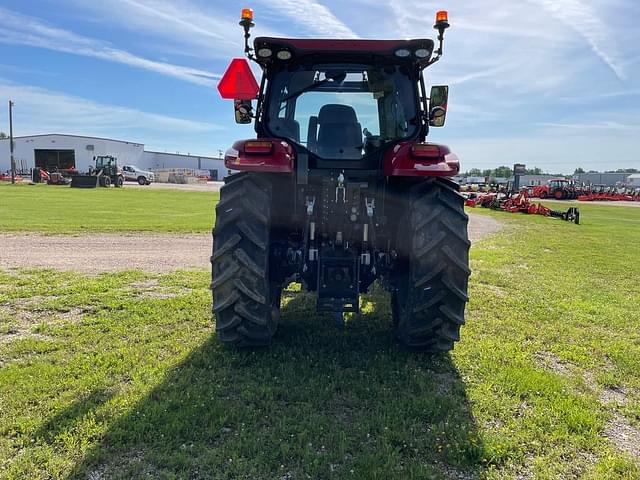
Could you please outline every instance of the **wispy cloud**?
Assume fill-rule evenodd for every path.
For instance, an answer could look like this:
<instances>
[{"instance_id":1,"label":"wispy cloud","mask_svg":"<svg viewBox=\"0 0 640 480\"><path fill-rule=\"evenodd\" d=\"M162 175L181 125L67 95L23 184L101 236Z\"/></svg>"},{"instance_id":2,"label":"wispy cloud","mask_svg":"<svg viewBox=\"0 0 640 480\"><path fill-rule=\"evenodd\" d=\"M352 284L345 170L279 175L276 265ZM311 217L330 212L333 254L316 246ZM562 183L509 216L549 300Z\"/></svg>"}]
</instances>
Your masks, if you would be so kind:
<instances>
[{"instance_id":1,"label":"wispy cloud","mask_svg":"<svg viewBox=\"0 0 640 480\"><path fill-rule=\"evenodd\" d=\"M581 35L588 43L595 54L603 60L619 79L624 80L626 76L621 63L618 59L615 43L615 37L611 35L608 28L597 14L593 6L580 0L535 0L551 13L555 17L568 25Z\"/></svg>"},{"instance_id":2,"label":"wispy cloud","mask_svg":"<svg viewBox=\"0 0 640 480\"><path fill-rule=\"evenodd\" d=\"M193 83L210 87L215 85L215 80L219 75L193 68L153 60L113 47L106 43L98 40L76 34L70 31L51 26L36 18L16 13L4 8L0 7L0 42L42 48L67 53L101 59L151 71Z\"/></svg>"},{"instance_id":3,"label":"wispy cloud","mask_svg":"<svg viewBox=\"0 0 640 480\"><path fill-rule=\"evenodd\" d=\"M640 130L640 125L635 125L625 124L613 121L601 121L603 122L585 123L569 123L547 122L539 123L538 125L546 127L565 129L580 130L615 130L636 131Z\"/></svg>"},{"instance_id":4,"label":"wispy cloud","mask_svg":"<svg viewBox=\"0 0 640 480\"><path fill-rule=\"evenodd\" d=\"M264 5L276 11L290 21L298 24L297 26L302 28L317 36L335 38L357 38L358 36L355 32L333 14L330 9L315 0L287 0L267 1L263 0Z\"/></svg>"},{"instance_id":5,"label":"wispy cloud","mask_svg":"<svg viewBox=\"0 0 640 480\"><path fill-rule=\"evenodd\" d=\"M233 9L233 14L224 9L232 3L208 2L202 6L188 0L173 1L167 0L103 0L99 1L71 0L78 8L93 12L101 18L109 18L114 26L148 38L158 38L156 49L172 53L181 50L187 55L205 59L224 59L242 54L243 37L241 29L238 25L240 13L240 6ZM283 36L276 31L261 23L258 30L261 35L274 36Z\"/></svg>"},{"instance_id":6,"label":"wispy cloud","mask_svg":"<svg viewBox=\"0 0 640 480\"><path fill-rule=\"evenodd\" d=\"M100 103L83 98L37 87L14 84L0 78L0 98L10 98L16 103L15 116L16 134L20 135L37 134L45 132L70 133L107 136L112 135L124 135L129 139L132 131L137 134L160 134L167 137L185 134L214 132L223 128L214 124L141 111L131 108ZM134 138L130 140L143 141L145 138Z\"/></svg>"}]
</instances>

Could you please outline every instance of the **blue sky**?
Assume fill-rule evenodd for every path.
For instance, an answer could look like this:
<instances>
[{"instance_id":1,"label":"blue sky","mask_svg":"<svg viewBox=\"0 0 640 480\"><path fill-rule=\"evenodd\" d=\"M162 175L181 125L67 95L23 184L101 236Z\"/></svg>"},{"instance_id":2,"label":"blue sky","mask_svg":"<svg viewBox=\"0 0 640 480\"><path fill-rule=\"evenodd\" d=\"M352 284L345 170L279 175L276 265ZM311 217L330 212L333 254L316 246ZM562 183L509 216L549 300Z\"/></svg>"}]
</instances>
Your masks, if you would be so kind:
<instances>
[{"instance_id":1,"label":"blue sky","mask_svg":"<svg viewBox=\"0 0 640 480\"><path fill-rule=\"evenodd\" d=\"M431 140L449 144L460 156L464 170L521 162L556 172L572 172L577 166L588 169L640 168L640 4L635 0L488 0L435 2L418 0L258 0L240 3L216 0L4 0L0 5L0 99L15 101L15 134L68 133L111 137L145 143L146 148L212 156L236 139L250 137L252 129L234 124L231 102L219 99L215 86L231 57L241 56L242 33L237 23L241 6L251 6L256 14L254 34L299 37L408 38L435 37L432 18L436 10L449 9L452 28L447 31L444 58L427 71L428 84L450 84L450 108L446 128L432 130ZM6 107L0 113L0 130L7 130Z\"/></svg>"}]
</instances>

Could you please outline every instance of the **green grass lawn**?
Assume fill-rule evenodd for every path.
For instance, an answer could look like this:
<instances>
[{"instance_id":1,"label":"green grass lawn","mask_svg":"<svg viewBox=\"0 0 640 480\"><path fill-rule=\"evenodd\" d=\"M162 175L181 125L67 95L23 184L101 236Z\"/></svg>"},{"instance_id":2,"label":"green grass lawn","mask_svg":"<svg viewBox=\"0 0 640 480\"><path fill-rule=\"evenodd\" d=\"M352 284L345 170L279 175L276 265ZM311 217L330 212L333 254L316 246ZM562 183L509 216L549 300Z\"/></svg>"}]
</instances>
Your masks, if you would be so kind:
<instances>
[{"instance_id":1,"label":"green grass lawn","mask_svg":"<svg viewBox=\"0 0 640 480\"><path fill-rule=\"evenodd\" d=\"M220 197L217 192L201 192L193 191L127 188L119 189L78 189L61 186L0 184L0 231L44 232L49 234L95 232L176 232L185 233L210 231L214 220L214 203Z\"/></svg>"},{"instance_id":2,"label":"green grass lawn","mask_svg":"<svg viewBox=\"0 0 640 480\"><path fill-rule=\"evenodd\" d=\"M0 271L0 479L42 478L401 479L449 478L526 479L638 479L640 474L632 435L640 430L640 322L637 266L640 259L640 209L590 206L584 206L582 226L540 217L476 210L507 222L504 231L473 246L469 307L461 341L451 355L431 357L401 349L391 337L387 295L377 290L363 299L363 313L350 318L344 331L336 329L330 316L315 314L313 298L292 289L285 295L281 327L270 349L237 351L218 345L210 321L209 273L205 271L156 275L133 272L92 276L40 270Z\"/></svg>"}]
</instances>

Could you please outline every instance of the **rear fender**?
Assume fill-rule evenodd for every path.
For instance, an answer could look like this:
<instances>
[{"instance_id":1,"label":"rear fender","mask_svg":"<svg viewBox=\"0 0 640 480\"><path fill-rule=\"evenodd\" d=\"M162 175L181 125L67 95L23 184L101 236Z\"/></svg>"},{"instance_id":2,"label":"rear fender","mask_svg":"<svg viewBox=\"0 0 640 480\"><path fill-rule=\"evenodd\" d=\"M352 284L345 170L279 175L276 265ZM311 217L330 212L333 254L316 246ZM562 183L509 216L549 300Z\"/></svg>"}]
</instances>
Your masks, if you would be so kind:
<instances>
[{"instance_id":1,"label":"rear fender","mask_svg":"<svg viewBox=\"0 0 640 480\"><path fill-rule=\"evenodd\" d=\"M432 143L423 143L419 142L405 141L397 144L391 149L386 152L384 158L384 172L385 176L417 176L450 177L457 175L460 170L459 157L450 151L449 146ZM433 153L429 156L417 156L414 152L414 146L421 147L432 147Z\"/></svg>"},{"instance_id":2,"label":"rear fender","mask_svg":"<svg viewBox=\"0 0 640 480\"><path fill-rule=\"evenodd\" d=\"M236 141L231 148L226 151L224 161L227 169L246 171L280 173L289 173L294 172L295 152L292 146L287 142L281 139L269 138L262 138L258 139L249 139ZM264 152L258 153L250 151L246 147L247 142L271 142L271 148Z\"/></svg>"}]
</instances>

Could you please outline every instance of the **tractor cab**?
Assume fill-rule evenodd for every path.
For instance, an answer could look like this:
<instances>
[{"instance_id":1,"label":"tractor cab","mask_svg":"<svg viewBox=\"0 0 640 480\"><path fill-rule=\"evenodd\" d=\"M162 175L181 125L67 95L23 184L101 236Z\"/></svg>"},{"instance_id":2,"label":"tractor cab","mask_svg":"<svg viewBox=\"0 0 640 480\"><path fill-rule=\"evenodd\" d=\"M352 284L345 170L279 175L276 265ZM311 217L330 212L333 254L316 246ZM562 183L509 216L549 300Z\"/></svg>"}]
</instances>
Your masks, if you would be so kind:
<instances>
[{"instance_id":1,"label":"tractor cab","mask_svg":"<svg viewBox=\"0 0 640 480\"><path fill-rule=\"evenodd\" d=\"M577 191L574 182L566 179L553 179L548 181L548 183L540 193L540 198L545 198L550 197L558 200L567 199L573 199L577 197Z\"/></svg>"},{"instance_id":2,"label":"tractor cab","mask_svg":"<svg viewBox=\"0 0 640 480\"><path fill-rule=\"evenodd\" d=\"M117 172L118 168L117 159L112 156L96 156L95 159L95 170L102 170L106 173L112 171Z\"/></svg>"},{"instance_id":3,"label":"tractor cab","mask_svg":"<svg viewBox=\"0 0 640 480\"><path fill-rule=\"evenodd\" d=\"M360 160L390 143L417 137L422 127L418 105L418 96L415 91L415 82L395 64L385 68L359 63L318 63L314 64L301 64L292 71L288 69L281 70L273 75L260 127L266 134L293 142L298 147L321 160Z\"/></svg>"},{"instance_id":4,"label":"tractor cab","mask_svg":"<svg viewBox=\"0 0 640 480\"><path fill-rule=\"evenodd\" d=\"M447 147L424 143L430 127L444 127L448 98L448 86L433 86L428 94L422 71L441 58L444 30L449 26L445 12L439 12L435 26L440 32L438 49L432 39L384 40L303 39L259 37L249 46L249 30L253 25L251 13L239 23L245 27L246 54L262 71L262 79L259 86L246 60L234 59L218 86L222 97L234 100L236 123L254 123L260 144L250 141L237 142L225 158L230 169L253 171L261 153L266 156L276 153L276 159L262 165L264 171L286 169L290 157L302 157L303 161L298 163L304 170L327 169L379 171L421 170L447 176L458 174L458 163ZM400 155L388 154L395 148L401 148Z\"/></svg>"}]
</instances>

